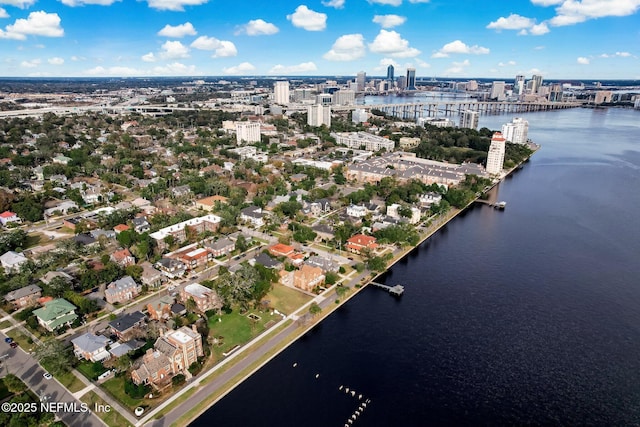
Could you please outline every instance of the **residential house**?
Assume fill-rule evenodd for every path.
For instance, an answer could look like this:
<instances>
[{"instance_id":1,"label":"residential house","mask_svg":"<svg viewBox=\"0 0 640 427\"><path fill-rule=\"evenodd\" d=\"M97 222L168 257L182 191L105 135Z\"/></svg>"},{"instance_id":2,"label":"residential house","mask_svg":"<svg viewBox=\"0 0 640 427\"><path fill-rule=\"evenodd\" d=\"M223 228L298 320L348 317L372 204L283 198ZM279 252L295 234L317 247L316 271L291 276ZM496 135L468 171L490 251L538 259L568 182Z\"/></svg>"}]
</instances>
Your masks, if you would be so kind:
<instances>
[{"instance_id":1,"label":"residential house","mask_svg":"<svg viewBox=\"0 0 640 427\"><path fill-rule=\"evenodd\" d=\"M231 252L235 249L235 243L230 239L225 237L220 239L213 242L206 243L205 246L207 247L214 257L217 257L225 255Z\"/></svg>"},{"instance_id":2,"label":"residential house","mask_svg":"<svg viewBox=\"0 0 640 427\"><path fill-rule=\"evenodd\" d=\"M189 251L180 255L179 259L184 263L188 270L192 270L202 266L206 266L208 262L213 260L213 254L206 248L198 248Z\"/></svg>"},{"instance_id":3,"label":"residential house","mask_svg":"<svg viewBox=\"0 0 640 427\"><path fill-rule=\"evenodd\" d=\"M90 233L80 233L73 237L74 242L81 246L88 246L98 243L97 239L93 237Z\"/></svg>"},{"instance_id":4,"label":"residential house","mask_svg":"<svg viewBox=\"0 0 640 427\"><path fill-rule=\"evenodd\" d=\"M55 206L44 210L44 214L45 218L49 217L57 213L63 215L67 215L70 209L78 209L78 206L76 202L68 200L66 200L59 203Z\"/></svg>"},{"instance_id":5,"label":"residential house","mask_svg":"<svg viewBox=\"0 0 640 427\"><path fill-rule=\"evenodd\" d=\"M19 218L17 214L9 211L5 211L5 212L0 213L0 222L2 226L6 226L11 223L19 224L23 221Z\"/></svg>"},{"instance_id":6,"label":"residential house","mask_svg":"<svg viewBox=\"0 0 640 427\"><path fill-rule=\"evenodd\" d=\"M222 300L215 291L198 283L193 283L183 287L180 291L180 299L185 305L188 300L193 299L196 305L198 311L203 313L210 310L220 310L222 307Z\"/></svg>"},{"instance_id":7,"label":"residential house","mask_svg":"<svg viewBox=\"0 0 640 427\"><path fill-rule=\"evenodd\" d=\"M196 200L195 204L196 208L204 210L210 212L215 208L216 201L222 204L227 204L229 199L223 196L215 195L213 196L207 197L197 200Z\"/></svg>"},{"instance_id":8,"label":"residential house","mask_svg":"<svg viewBox=\"0 0 640 427\"><path fill-rule=\"evenodd\" d=\"M264 217L265 215L260 207L256 206L249 206L249 207L242 209L240 215L240 220L250 223L256 227L260 227L264 225Z\"/></svg>"},{"instance_id":9,"label":"residential house","mask_svg":"<svg viewBox=\"0 0 640 427\"><path fill-rule=\"evenodd\" d=\"M329 258L315 255L308 258L304 263L310 266L321 268L325 272L337 272L341 266L338 262L334 261Z\"/></svg>"},{"instance_id":10,"label":"residential house","mask_svg":"<svg viewBox=\"0 0 640 427\"><path fill-rule=\"evenodd\" d=\"M134 298L140 294L141 290L141 286L135 282L133 278L129 276L126 276L113 282L108 285L105 291L105 298L108 303L112 304L126 302Z\"/></svg>"},{"instance_id":11,"label":"residential house","mask_svg":"<svg viewBox=\"0 0 640 427\"><path fill-rule=\"evenodd\" d=\"M355 218L361 218L367 215L368 211L366 207L363 205L351 205L347 207L346 212L348 216Z\"/></svg>"},{"instance_id":12,"label":"residential house","mask_svg":"<svg viewBox=\"0 0 640 427\"><path fill-rule=\"evenodd\" d=\"M49 285L53 279L58 278L62 278L65 282L69 284L73 281L73 277L67 273L63 271L49 271L43 276L39 279L40 281L46 285Z\"/></svg>"},{"instance_id":13,"label":"residential house","mask_svg":"<svg viewBox=\"0 0 640 427\"><path fill-rule=\"evenodd\" d=\"M110 338L88 332L77 337L71 340L73 347L74 354L79 358L93 362L99 362L104 360L110 358L110 354L106 348L111 342Z\"/></svg>"},{"instance_id":14,"label":"residential house","mask_svg":"<svg viewBox=\"0 0 640 427\"><path fill-rule=\"evenodd\" d=\"M72 304L64 299L53 299L53 300L46 302L43 307L33 311L33 313L36 317L38 322L42 327L51 332L65 325L71 325L78 317L75 312L76 307Z\"/></svg>"},{"instance_id":15,"label":"residential house","mask_svg":"<svg viewBox=\"0 0 640 427\"><path fill-rule=\"evenodd\" d=\"M4 296L5 301L10 303L17 309L36 304L41 295L42 290L39 286L35 285L29 285L9 292Z\"/></svg>"},{"instance_id":16,"label":"residential house","mask_svg":"<svg viewBox=\"0 0 640 427\"><path fill-rule=\"evenodd\" d=\"M288 257L294 253L294 248L291 246L280 243L278 243L268 248L269 253L276 257Z\"/></svg>"},{"instance_id":17,"label":"residential house","mask_svg":"<svg viewBox=\"0 0 640 427\"><path fill-rule=\"evenodd\" d=\"M0 256L0 264L4 270L6 274L10 274L19 272L23 264L25 264L28 260L23 254L13 251L9 251Z\"/></svg>"},{"instance_id":18,"label":"residential house","mask_svg":"<svg viewBox=\"0 0 640 427\"><path fill-rule=\"evenodd\" d=\"M421 207L428 208L432 205L434 204L438 204L440 203L442 199L442 195L438 193L434 192L428 192L428 193L420 195L418 198Z\"/></svg>"},{"instance_id":19,"label":"residential house","mask_svg":"<svg viewBox=\"0 0 640 427\"><path fill-rule=\"evenodd\" d=\"M150 262L146 261L140 264L143 270L142 272L141 279L142 284L147 286L150 289L156 289L160 287L165 280L165 276L158 270L150 263Z\"/></svg>"},{"instance_id":20,"label":"residential house","mask_svg":"<svg viewBox=\"0 0 640 427\"><path fill-rule=\"evenodd\" d=\"M59 164L66 165L73 160L72 158L59 154L59 155L53 158L52 157L52 162L55 163Z\"/></svg>"},{"instance_id":21,"label":"residential house","mask_svg":"<svg viewBox=\"0 0 640 427\"><path fill-rule=\"evenodd\" d=\"M149 349L143 357L140 366L132 371L132 379L135 384L148 384L159 390L169 386L172 376L182 373L186 375L188 367L193 363L197 362L198 358L204 355L201 336L194 327L190 328L183 325L179 330L167 332L157 339L153 349Z\"/></svg>"},{"instance_id":22,"label":"residential house","mask_svg":"<svg viewBox=\"0 0 640 427\"><path fill-rule=\"evenodd\" d=\"M303 265L300 269L293 271L293 286L300 289L310 292L317 286L321 286L324 282L325 276L321 268L317 267L313 267L308 265Z\"/></svg>"},{"instance_id":23,"label":"residential house","mask_svg":"<svg viewBox=\"0 0 640 427\"><path fill-rule=\"evenodd\" d=\"M156 263L156 267L167 277L173 279L178 277L182 277L186 271L186 267L184 263L180 260L171 258L163 257Z\"/></svg>"},{"instance_id":24,"label":"residential house","mask_svg":"<svg viewBox=\"0 0 640 427\"><path fill-rule=\"evenodd\" d=\"M265 253L261 252L261 253L251 260L249 262L251 265L260 264L268 268L280 270L284 268L283 263L271 257Z\"/></svg>"},{"instance_id":25,"label":"residential house","mask_svg":"<svg viewBox=\"0 0 640 427\"><path fill-rule=\"evenodd\" d=\"M175 197L181 197L189 195L191 191L188 185L181 185L183 186L179 186L171 188L171 194Z\"/></svg>"},{"instance_id":26,"label":"residential house","mask_svg":"<svg viewBox=\"0 0 640 427\"><path fill-rule=\"evenodd\" d=\"M147 232L150 230L151 226L146 217L142 216L134 218L133 217L132 223L135 231L140 234Z\"/></svg>"},{"instance_id":27,"label":"residential house","mask_svg":"<svg viewBox=\"0 0 640 427\"><path fill-rule=\"evenodd\" d=\"M133 265L136 263L135 259L130 252L128 248L126 248L113 252L110 257L110 260L117 264L123 268Z\"/></svg>"},{"instance_id":28,"label":"residential house","mask_svg":"<svg viewBox=\"0 0 640 427\"><path fill-rule=\"evenodd\" d=\"M315 241L329 241L334 239L334 230L331 226L324 224L319 224L311 227L312 229L317 235Z\"/></svg>"},{"instance_id":29,"label":"residential house","mask_svg":"<svg viewBox=\"0 0 640 427\"><path fill-rule=\"evenodd\" d=\"M126 314L118 317L109 323L109 325L113 333L122 341L129 341L133 336L136 329L144 326L146 317L141 311L137 311L135 312Z\"/></svg>"},{"instance_id":30,"label":"residential house","mask_svg":"<svg viewBox=\"0 0 640 427\"><path fill-rule=\"evenodd\" d=\"M348 239L346 245L345 244L346 249L356 254L360 254L363 249L368 249L373 250L377 248L376 238L371 236L367 236L362 234L356 234Z\"/></svg>"},{"instance_id":31,"label":"residential house","mask_svg":"<svg viewBox=\"0 0 640 427\"><path fill-rule=\"evenodd\" d=\"M156 303L147 303L147 310L150 320L165 320L171 317L172 313L171 309L174 303L174 298L169 296L164 296Z\"/></svg>"},{"instance_id":32,"label":"residential house","mask_svg":"<svg viewBox=\"0 0 640 427\"><path fill-rule=\"evenodd\" d=\"M119 224L115 226L113 228L116 234L117 235L125 231L131 230L130 229L130 227L128 225L124 224Z\"/></svg>"},{"instance_id":33,"label":"residential house","mask_svg":"<svg viewBox=\"0 0 640 427\"><path fill-rule=\"evenodd\" d=\"M93 204L98 203L103 201L103 197L101 189L99 186L88 186L87 188L81 191L81 195L83 199L86 204Z\"/></svg>"}]
</instances>

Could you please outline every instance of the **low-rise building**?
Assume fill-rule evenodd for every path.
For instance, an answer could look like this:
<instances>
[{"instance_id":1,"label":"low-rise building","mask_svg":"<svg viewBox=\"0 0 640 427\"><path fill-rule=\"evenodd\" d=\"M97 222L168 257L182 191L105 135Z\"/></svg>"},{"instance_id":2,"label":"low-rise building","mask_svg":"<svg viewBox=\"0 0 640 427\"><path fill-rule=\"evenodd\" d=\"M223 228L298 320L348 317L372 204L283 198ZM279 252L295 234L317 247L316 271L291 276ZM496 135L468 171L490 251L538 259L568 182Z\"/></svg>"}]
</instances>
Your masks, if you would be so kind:
<instances>
[{"instance_id":1,"label":"low-rise building","mask_svg":"<svg viewBox=\"0 0 640 427\"><path fill-rule=\"evenodd\" d=\"M42 294L41 293L42 289L36 285L30 285L11 291L6 294L4 298L7 302L12 304L14 308L18 309L29 306L35 305Z\"/></svg>"},{"instance_id":2,"label":"low-rise building","mask_svg":"<svg viewBox=\"0 0 640 427\"><path fill-rule=\"evenodd\" d=\"M24 254L13 251L8 251L0 256L0 264L6 273L10 274L19 272L23 264L25 264L28 260Z\"/></svg>"},{"instance_id":3,"label":"low-rise building","mask_svg":"<svg viewBox=\"0 0 640 427\"><path fill-rule=\"evenodd\" d=\"M141 286L135 282L133 278L129 276L126 276L113 282L108 285L105 291L105 298L107 302L111 304L127 302L139 295L141 291Z\"/></svg>"},{"instance_id":4,"label":"low-rise building","mask_svg":"<svg viewBox=\"0 0 640 427\"><path fill-rule=\"evenodd\" d=\"M367 236L362 234L356 234L348 239L346 245L345 244L346 249L353 253L360 254L362 250L366 249L373 250L377 248L376 238L371 236Z\"/></svg>"},{"instance_id":5,"label":"low-rise building","mask_svg":"<svg viewBox=\"0 0 640 427\"><path fill-rule=\"evenodd\" d=\"M64 299L59 298L46 302L43 307L33 311L33 313L36 317L38 322L42 327L51 332L63 326L72 324L78 317L75 312L76 307L72 304Z\"/></svg>"},{"instance_id":6,"label":"low-rise building","mask_svg":"<svg viewBox=\"0 0 640 427\"><path fill-rule=\"evenodd\" d=\"M0 213L0 224L2 224L2 226L6 226L11 223L20 224L22 221L20 217L15 213L9 211L5 211L5 212Z\"/></svg>"},{"instance_id":7,"label":"low-rise building","mask_svg":"<svg viewBox=\"0 0 640 427\"><path fill-rule=\"evenodd\" d=\"M144 327L146 316L140 310L135 312L129 313L119 316L109 323L112 333L116 335L120 341L127 341L134 337L136 329Z\"/></svg>"},{"instance_id":8,"label":"low-rise building","mask_svg":"<svg viewBox=\"0 0 640 427\"><path fill-rule=\"evenodd\" d=\"M264 223L264 214L261 207L256 206L251 206L241 210L240 216L240 220L248 222L257 227L261 227Z\"/></svg>"},{"instance_id":9,"label":"low-rise building","mask_svg":"<svg viewBox=\"0 0 640 427\"><path fill-rule=\"evenodd\" d=\"M159 288L166 279L164 275L158 270L150 263L150 262L146 261L140 264L143 270L140 279L143 285L145 285L150 289L155 289Z\"/></svg>"},{"instance_id":10,"label":"low-rise building","mask_svg":"<svg viewBox=\"0 0 640 427\"><path fill-rule=\"evenodd\" d=\"M111 342L109 338L99 335L94 334L89 332L81 335L71 340L73 347L74 354L79 358L93 362L99 362L104 360L110 358L110 354L106 348Z\"/></svg>"},{"instance_id":11,"label":"low-rise building","mask_svg":"<svg viewBox=\"0 0 640 427\"><path fill-rule=\"evenodd\" d=\"M225 255L231 252L235 249L235 243L230 239L225 237L215 241L214 242L210 242L205 245L207 247L214 257L217 257Z\"/></svg>"},{"instance_id":12,"label":"low-rise building","mask_svg":"<svg viewBox=\"0 0 640 427\"><path fill-rule=\"evenodd\" d=\"M115 263L124 268L128 266L135 265L135 259L127 248L126 248L113 252L109 258Z\"/></svg>"},{"instance_id":13,"label":"low-rise building","mask_svg":"<svg viewBox=\"0 0 640 427\"><path fill-rule=\"evenodd\" d=\"M293 286L300 289L310 292L317 286L321 286L324 282L325 276L321 268L308 265L303 265L301 268L293 272Z\"/></svg>"},{"instance_id":14,"label":"low-rise building","mask_svg":"<svg viewBox=\"0 0 640 427\"><path fill-rule=\"evenodd\" d=\"M187 238L187 229L196 234L199 234L208 231L215 232L219 227L221 220L219 216L211 214L191 219L162 229L150 234L150 237L154 239L160 250L166 249L167 245L165 240L168 236L172 236L173 240L177 243L184 242Z\"/></svg>"},{"instance_id":15,"label":"low-rise building","mask_svg":"<svg viewBox=\"0 0 640 427\"><path fill-rule=\"evenodd\" d=\"M195 201L196 208L204 210L210 212L215 208L216 203L224 204L228 203L228 199L224 196L214 195L215 196L206 197Z\"/></svg>"},{"instance_id":16,"label":"low-rise building","mask_svg":"<svg viewBox=\"0 0 640 427\"><path fill-rule=\"evenodd\" d=\"M279 257L288 257L294 253L294 248L291 246L280 243L278 243L268 248L270 249L267 250L274 256Z\"/></svg>"},{"instance_id":17,"label":"low-rise building","mask_svg":"<svg viewBox=\"0 0 640 427\"><path fill-rule=\"evenodd\" d=\"M192 299L195 303L197 310L203 313L210 310L220 310L222 307L222 300L215 291L198 283L194 283L184 286L180 291L180 297L182 302L186 304L188 300Z\"/></svg>"}]
</instances>

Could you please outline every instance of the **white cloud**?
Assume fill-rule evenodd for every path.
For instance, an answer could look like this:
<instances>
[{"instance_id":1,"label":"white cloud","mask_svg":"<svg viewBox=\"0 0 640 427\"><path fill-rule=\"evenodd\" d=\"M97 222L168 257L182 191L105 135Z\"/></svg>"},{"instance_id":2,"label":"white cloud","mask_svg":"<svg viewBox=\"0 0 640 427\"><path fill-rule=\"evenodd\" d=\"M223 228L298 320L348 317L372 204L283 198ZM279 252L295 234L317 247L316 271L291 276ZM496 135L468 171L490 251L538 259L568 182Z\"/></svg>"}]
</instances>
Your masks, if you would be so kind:
<instances>
[{"instance_id":1,"label":"white cloud","mask_svg":"<svg viewBox=\"0 0 640 427\"><path fill-rule=\"evenodd\" d=\"M471 65L469 60L465 60L461 62L453 62L451 67L446 70L446 73L451 74L459 74L463 73L466 69L468 67Z\"/></svg>"},{"instance_id":2,"label":"white cloud","mask_svg":"<svg viewBox=\"0 0 640 427\"><path fill-rule=\"evenodd\" d=\"M545 46L538 46L534 47L534 50L544 50L545 48Z\"/></svg>"},{"instance_id":3,"label":"white cloud","mask_svg":"<svg viewBox=\"0 0 640 427\"><path fill-rule=\"evenodd\" d=\"M160 56L162 59L166 59L189 58L189 51L188 47L184 45L179 41L166 41L161 47Z\"/></svg>"},{"instance_id":4,"label":"white cloud","mask_svg":"<svg viewBox=\"0 0 640 427\"><path fill-rule=\"evenodd\" d=\"M6 31L0 30L0 38L5 38L21 40L25 40L27 35L32 35L48 37L63 37L64 31L60 25L61 20L57 13L47 13L43 11L29 13L28 19L17 19L14 24L6 26Z\"/></svg>"},{"instance_id":5,"label":"white cloud","mask_svg":"<svg viewBox=\"0 0 640 427\"><path fill-rule=\"evenodd\" d=\"M192 75L196 73L196 67L192 65L185 65L178 62L173 63L162 66L157 66L152 69L152 73L159 76L174 75Z\"/></svg>"},{"instance_id":6,"label":"white cloud","mask_svg":"<svg viewBox=\"0 0 640 427\"><path fill-rule=\"evenodd\" d=\"M498 63L499 68L500 67L511 66L515 66L516 64L516 62L514 61L509 61L506 63L502 62Z\"/></svg>"},{"instance_id":7,"label":"white cloud","mask_svg":"<svg viewBox=\"0 0 640 427\"><path fill-rule=\"evenodd\" d=\"M369 3L373 3L377 4L395 6L399 6L402 4L402 0L369 0Z\"/></svg>"},{"instance_id":8,"label":"white cloud","mask_svg":"<svg viewBox=\"0 0 640 427\"><path fill-rule=\"evenodd\" d=\"M226 68L223 68L223 72L226 74L231 75L238 75L251 73L251 72L256 70L255 66L248 62L244 62L238 65Z\"/></svg>"},{"instance_id":9,"label":"white cloud","mask_svg":"<svg viewBox=\"0 0 640 427\"><path fill-rule=\"evenodd\" d=\"M303 28L308 31L323 31L326 27L327 14L316 12L310 9L305 5L298 6L293 14L287 15L287 19L290 20L295 27Z\"/></svg>"},{"instance_id":10,"label":"white cloud","mask_svg":"<svg viewBox=\"0 0 640 427\"><path fill-rule=\"evenodd\" d=\"M112 4L122 0L60 0L64 5L72 7L88 5L95 5L108 6Z\"/></svg>"},{"instance_id":11,"label":"white cloud","mask_svg":"<svg viewBox=\"0 0 640 427\"><path fill-rule=\"evenodd\" d=\"M22 61L20 65L21 67L26 68L34 68L40 65L41 64L41 60L39 59L31 59L33 60L26 61Z\"/></svg>"},{"instance_id":12,"label":"white cloud","mask_svg":"<svg viewBox=\"0 0 640 427\"><path fill-rule=\"evenodd\" d=\"M153 9L161 10L180 11L185 11L184 6L196 6L201 5L207 2L209 0L147 0L148 6Z\"/></svg>"},{"instance_id":13,"label":"white cloud","mask_svg":"<svg viewBox=\"0 0 640 427\"><path fill-rule=\"evenodd\" d=\"M160 36L175 38L180 38L186 36L194 36L198 33L190 22L186 22L186 23L175 26L167 25L157 33Z\"/></svg>"},{"instance_id":14,"label":"white cloud","mask_svg":"<svg viewBox=\"0 0 640 427\"><path fill-rule=\"evenodd\" d=\"M585 57L578 57L577 59L577 63L583 65L588 65L590 62L589 58Z\"/></svg>"},{"instance_id":15,"label":"white cloud","mask_svg":"<svg viewBox=\"0 0 640 427\"><path fill-rule=\"evenodd\" d=\"M271 35L275 34L279 31L278 27L271 23L265 21L261 19L254 20L250 20L248 23L241 26L239 28L236 32L236 35L242 34L246 34L250 36L265 35Z\"/></svg>"},{"instance_id":16,"label":"white cloud","mask_svg":"<svg viewBox=\"0 0 640 427\"><path fill-rule=\"evenodd\" d=\"M144 71L128 67L112 67L106 68L101 66L97 66L97 67L83 71L85 75L96 76L111 76L115 77L136 76L145 74Z\"/></svg>"},{"instance_id":17,"label":"white cloud","mask_svg":"<svg viewBox=\"0 0 640 427\"><path fill-rule=\"evenodd\" d=\"M392 28L396 26L401 25L405 23L407 18L406 17L393 14L386 15L375 15L372 22L379 24L384 28Z\"/></svg>"},{"instance_id":18,"label":"white cloud","mask_svg":"<svg viewBox=\"0 0 640 427\"><path fill-rule=\"evenodd\" d=\"M430 68L431 66L430 64L418 58L415 58L414 61L415 61L417 66L424 68Z\"/></svg>"},{"instance_id":19,"label":"white cloud","mask_svg":"<svg viewBox=\"0 0 640 427\"><path fill-rule=\"evenodd\" d=\"M9 15L4 8L0 8L0 18L8 18L9 16Z\"/></svg>"},{"instance_id":20,"label":"white cloud","mask_svg":"<svg viewBox=\"0 0 640 427\"><path fill-rule=\"evenodd\" d=\"M63 65L65 61L64 60L63 58L57 57L52 57L47 60L49 64L54 65Z\"/></svg>"},{"instance_id":21,"label":"white cloud","mask_svg":"<svg viewBox=\"0 0 640 427\"><path fill-rule=\"evenodd\" d=\"M341 9L344 7L345 1L346 0L332 0L328 1L322 1L322 4L327 7L333 7L337 9Z\"/></svg>"},{"instance_id":22,"label":"white cloud","mask_svg":"<svg viewBox=\"0 0 640 427\"><path fill-rule=\"evenodd\" d=\"M517 14L510 14L507 18L501 17L495 21L488 24L486 28L490 29L501 30L516 30L525 29L529 28L535 24L535 20L521 16Z\"/></svg>"},{"instance_id":23,"label":"white cloud","mask_svg":"<svg viewBox=\"0 0 640 427\"><path fill-rule=\"evenodd\" d=\"M417 48L409 47L409 43L406 39L402 39L400 34L394 31L389 31L382 29L376 37L373 42L369 44L369 48L372 52L398 58L415 57L421 53Z\"/></svg>"},{"instance_id":24,"label":"white cloud","mask_svg":"<svg viewBox=\"0 0 640 427\"><path fill-rule=\"evenodd\" d=\"M0 3L7 5L23 9L27 9L30 6L36 3L37 0L4 0Z\"/></svg>"},{"instance_id":25,"label":"white cloud","mask_svg":"<svg viewBox=\"0 0 640 427\"><path fill-rule=\"evenodd\" d=\"M147 62L156 62L157 60L157 59L153 52L149 52L141 57L142 61Z\"/></svg>"},{"instance_id":26,"label":"white cloud","mask_svg":"<svg viewBox=\"0 0 640 427\"><path fill-rule=\"evenodd\" d=\"M490 49L476 45L470 46L466 44L459 40L454 41L446 44L438 51L431 56L434 58L440 58L447 57L451 54L473 54L477 55L486 54L490 54Z\"/></svg>"},{"instance_id":27,"label":"white cloud","mask_svg":"<svg viewBox=\"0 0 640 427\"><path fill-rule=\"evenodd\" d=\"M330 50L323 55L324 59L332 61L350 61L361 58L366 55L366 51L363 34L348 34L339 37L335 42Z\"/></svg>"},{"instance_id":28,"label":"white cloud","mask_svg":"<svg viewBox=\"0 0 640 427\"><path fill-rule=\"evenodd\" d=\"M529 29L529 33L534 36L547 34L550 31L546 22L542 22L542 23L534 25Z\"/></svg>"},{"instance_id":29,"label":"white cloud","mask_svg":"<svg viewBox=\"0 0 640 427\"><path fill-rule=\"evenodd\" d=\"M311 72L317 70L317 66L312 62L306 62L297 65L287 66L279 64L273 67L269 72L271 74L291 74Z\"/></svg>"},{"instance_id":30,"label":"white cloud","mask_svg":"<svg viewBox=\"0 0 640 427\"><path fill-rule=\"evenodd\" d=\"M624 57L631 57L632 55L631 53L627 52L615 52L614 54L610 54L604 53L600 55L598 55L602 58Z\"/></svg>"},{"instance_id":31,"label":"white cloud","mask_svg":"<svg viewBox=\"0 0 640 427\"><path fill-rule=\"evenodd\" d=\"M632 15L640 9L640 0L531 0L533 4L541 6L555 6L556 16L550 19L549 23L554 26L561 26L572 25L590 20L604 17L615 16L619 17Z\"/></svg>"},{"instance_id":32,"label":"white cloud","mask_svg":"<svg viewBox=\"0 0 640 427\"><path fill-rule=\"evenodd\" d=\"M224 57L231 57L237 55L237 49L233 42L230 41L220 40L213 37L201 36L189 45L193 48L201 50L214 51L213 58Z\"/></svg>"}]
</instances>

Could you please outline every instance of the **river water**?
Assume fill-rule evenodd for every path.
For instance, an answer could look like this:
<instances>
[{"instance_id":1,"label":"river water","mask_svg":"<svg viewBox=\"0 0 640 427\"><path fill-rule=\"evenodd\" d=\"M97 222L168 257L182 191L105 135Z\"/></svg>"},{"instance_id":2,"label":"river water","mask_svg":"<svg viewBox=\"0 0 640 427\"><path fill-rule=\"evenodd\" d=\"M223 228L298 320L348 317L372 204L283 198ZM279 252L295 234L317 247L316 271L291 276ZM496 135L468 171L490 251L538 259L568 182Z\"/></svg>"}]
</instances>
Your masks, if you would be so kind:
<instances>
[{"instance_id":1,"label":"river water","mask_svg":"<svg viewBox=\"0 0 640 427\"><path fill-rule=\"evenodd\" d=\"M354 422L354 426L503 425L640 425L640 227L636 221L640 202L640 111L575 109L522 115L530 122L529 137L543 146L523 168L499 185L492 196L508 203L503 212L479 204L459 216L391 269L380 281L405 284L405 294L397 300L380 289L367 288L205 413L193 425L342 427L363 401L371 400ZM481 116L480 125L496 130L512 116ZM346 387L356 390L356 396L343 392Z\"/></svg>"}]
</instances>

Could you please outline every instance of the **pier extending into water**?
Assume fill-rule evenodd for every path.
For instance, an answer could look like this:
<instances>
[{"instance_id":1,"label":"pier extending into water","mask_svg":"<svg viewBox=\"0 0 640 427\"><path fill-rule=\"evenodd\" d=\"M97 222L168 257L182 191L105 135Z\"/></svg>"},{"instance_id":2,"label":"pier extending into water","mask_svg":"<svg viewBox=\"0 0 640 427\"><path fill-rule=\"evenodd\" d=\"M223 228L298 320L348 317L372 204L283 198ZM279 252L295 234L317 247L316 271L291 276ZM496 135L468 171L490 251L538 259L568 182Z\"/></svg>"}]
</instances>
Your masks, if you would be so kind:
<instances>
[{"instance_id":1,"label":"pier extending into water","mask_svg":"<svg viewBox=\"0 0 640 427\"><path fill-rule=\"evenodd\" d=\"M396 296L400 296L403 294L404 290L404 286L399 284L394 286L391 286L372 281L372 282L369 283L375 287L381 288L387 290L391 295Z\"/></svg>"}]
</instances>

